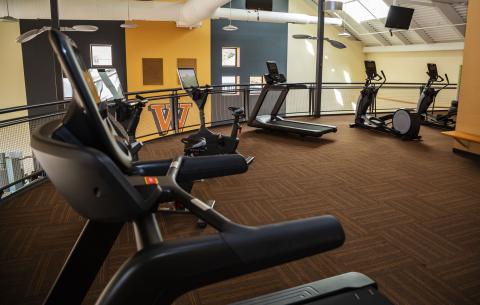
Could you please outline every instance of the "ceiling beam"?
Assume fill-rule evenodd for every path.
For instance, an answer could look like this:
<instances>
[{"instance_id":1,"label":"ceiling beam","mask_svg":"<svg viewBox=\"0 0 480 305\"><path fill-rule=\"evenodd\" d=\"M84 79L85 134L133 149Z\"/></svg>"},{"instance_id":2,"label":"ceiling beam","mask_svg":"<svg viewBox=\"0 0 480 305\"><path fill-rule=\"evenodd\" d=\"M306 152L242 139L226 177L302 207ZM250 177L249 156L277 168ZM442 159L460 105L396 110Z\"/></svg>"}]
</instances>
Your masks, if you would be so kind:
<instances>
[{"instance_id":1,"label":"ceiling beam","mask_svg":"<svg viewBox=\"0 0 480 305\"><path fill-rule=\"evenodd\" d=\"M355 32L359 34L361 34L370 33L372 29L364 23L358 23L354 20L347 14L343 12L342 17L346 22L346 24L353 28L354 28ZM387 40L386 40L382 34L372 34L371 36L382 46L388 46L392 44Z\"/></svg>"},{"instance_id":2,"label":"ceiling beam","mask_svg":"<svg viewBox=\"0 0 480 305\"><path fill-rule=\"evenodd\" d=\"M428 34L426 31L427 30L414 30L414 31L425 43L430 44L435 42ZM411 27L416 28L422 27L414 20L412 20L411 25Z\"/></svg>"},{"instance_id":3,"label":"ceiling beam","mask_svg":"<svg viewBox=\"0 0 480 305\"><path fill-rule=\"evenodd\" d=\"M464 42L456 42L454 43L445 43L423 44L419 44L400 46L402 45L396 46L370 47L364 47L363 50L366 53L378 53L401 52L419 52L442 51L447 51L464 50Z\"/></svg>"},{"instance_id":4,"label":"ceiling beam","mask_svg":"<svg viewBox=\"0 0 480 305\"><path fill-rule=\"evenodd\" d=\"M445 17L453 24L462 24L466 22L451 5L444 3L442 3L436 2L436 6ZM457 31L462 37L463 38L465 37L466 25L460 25L455 27Z\"/></svg>"}]
</instances>

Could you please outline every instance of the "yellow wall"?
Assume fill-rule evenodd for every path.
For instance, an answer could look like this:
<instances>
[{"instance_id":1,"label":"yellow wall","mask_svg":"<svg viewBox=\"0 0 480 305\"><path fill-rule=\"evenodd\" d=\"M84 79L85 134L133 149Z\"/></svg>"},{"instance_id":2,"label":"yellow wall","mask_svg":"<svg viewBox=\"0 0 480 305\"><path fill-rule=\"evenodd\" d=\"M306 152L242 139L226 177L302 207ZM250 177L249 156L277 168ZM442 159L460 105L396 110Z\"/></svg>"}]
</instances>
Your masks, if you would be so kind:
<instances>
[{"instance_id":1,"label":"yellow wall","mask_svg":"<svg viewBox=\"0 0 480 305\"><path fill-rule=\"evenodd\" d=\"M375 61L378 69L384 71L389 82L403 82L426 83L428 79L427 73L427 63L436 63L440 75L448 74L449 79L451 83L457 83L459 78L460 68L463 61L463 51L435 51L431 52L404 52L382 53L366 53L366 59ZM419 96L419 90L415 89L402 89L398 90L388 89L380 91L378 98L383 105L396 105L402 107L412 108L416 106ZM449 89L441 92L437 97L435 105L441 107L449 107L452 100L456 100L458 91Z\"/></svg>"},{"instance_id":2,"label":"yellow wall","mask_svg":"<svg viewBox=\"0 0 480 305\"><path fill-rule=\"evenodd\" d=\"M15 38L20 34L19 23L0 22L0 51L1 49L0 64L1 69L0 78L0 108L6 108L15 106L26 105L26 96L22 54L21 45L15 42ZM0 120L7 119L7 116L1 116ZM17 117L20 114L16 113Z\"/></svg>"},{"instance_id":3,"label":"yellow wall","mask_svg":"<svg viewBox=\"0 0 480 305\"><path fill-rule=\"evenodd\" d=\"M323 78L323 82L354 82L363 81L364 77L364 71L363 62L365 58L363 51L363 47L360 42L338 36L339 32L334 26L325 26L325 36L335 40L340 41L346 45L346 49L338 49L334 48L328 43L324 42ZM304 25L300 24L288 24L288 46L287 69L287 78L288 82L314 82L316 77L316 40L293 39L291 35L298 34L307 34L313 36L317 36L317 24ZM352 102L356 100L358 93L353 90L337 90L336 95L332 89L322 91L322 110L331 110L352 109ZM289 0L289 13L300 13L310 15L317 15L316 6L307 1ZM299 112L308 109L308 97L302 97L306 101L301 110L299 107L300 93L298 91L297 96L291 95L292 103L287 98L287 112Z\"/></svg>"},{"instance_id":4,"label":"yellow wall","mask_svg":"<svg viewBox=\"0 0 480 305\"><path fill-rule=\"evenodd\" d=\"M198 80L201 85L211 83L211 28L209 20L205 20L200 28L190 30L183 28L177 28L174 22L140 21L134 21L140 27L126 30L126 53L127 75L128 91L146 90L166 88L174 88L179 87L177 72L177 58L197 58L197 72ZM164 82L163 86L157 85L143 85L142 66L142 58L163 58L163 70ZM151 112L147 108L143 113L136 135L141 135L155 133L157 129ZM186 125L198 124L198 110L196 106L192 106L189 111ZM208 103L205 108L207 123L210 119L210 106ZM190 98L183 98L181 102L190 103L192 102ZM159 100L151 103L164 103L168 100Z\"/></svg>"},{"instance_id":5,"label":"yellow wall","mask_svg":"<svg viewBox=\"0 0 480 305\"><path fill-rule=\"evenodd\" d=\"M465 41L464 60L462 72L461 86L459 102L459 110L457 118L457 131L465 132L476 135L480 138L480 96L478 70L480 72L480 61L478 57L480 53L480 36L478 32L480 28L480 1L469 1L468 10L468 20ZM471 144L465 147L455 142L455 148L467 151L473 153L480 154L480 144Z\"/></svg>"},{"instance_id":6,"label":"yellow wall","mask_svg":"<svg viewBox=\"0 0 480 305\"><path fill-rule=\"evenodd\" d=\"M447 73L451 82L456 83L459 77L460 67L463 61L463 51L435 51L431 52L410 52L376 53L366 53L367 59L376 61L377 69L384 71L390 81L395 82L426 82L428 78L426 74L427 70L427 63L436 63L440 74L443 75Z\"/></svg>"}]
</instances>

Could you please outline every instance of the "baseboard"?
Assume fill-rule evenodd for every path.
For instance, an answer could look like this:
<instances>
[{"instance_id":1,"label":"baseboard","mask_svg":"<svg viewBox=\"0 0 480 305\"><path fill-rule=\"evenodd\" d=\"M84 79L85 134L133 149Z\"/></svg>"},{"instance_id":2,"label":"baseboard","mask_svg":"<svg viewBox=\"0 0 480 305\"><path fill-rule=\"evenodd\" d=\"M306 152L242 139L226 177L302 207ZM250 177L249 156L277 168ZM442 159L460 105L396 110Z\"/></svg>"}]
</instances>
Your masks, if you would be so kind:
<instances>
[{"instance_id":1,"label":"baseboard","mask_svg":"<svg viewBox=\"0 0 480 305\"><path fill-rule=\"evenodd\" d=\"M480 162L480 155L462 150L455 148L452 149L453 153L454 153L462 157L469 159L473 161Z\"/></svg>"}]
</instances>

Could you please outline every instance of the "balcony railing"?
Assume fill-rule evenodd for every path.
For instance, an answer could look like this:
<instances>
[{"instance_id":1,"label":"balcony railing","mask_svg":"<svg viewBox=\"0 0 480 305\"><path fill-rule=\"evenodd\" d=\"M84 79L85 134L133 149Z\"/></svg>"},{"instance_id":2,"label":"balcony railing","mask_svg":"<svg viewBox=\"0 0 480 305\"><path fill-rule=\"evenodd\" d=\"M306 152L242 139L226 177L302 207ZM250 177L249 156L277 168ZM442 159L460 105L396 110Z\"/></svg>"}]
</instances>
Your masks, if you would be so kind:
<instances>
[{"instance_id":1,"label":"balcony railing","mask_svg":"<svg viewBox=\"0 0 480 305\"><path fill-rule=\"evenodd\" d=\"M49 121L62 118L66 111L69 101L54 102L0 109L0 198L0 203L9 196L45 178L44 173L33 155L30 145L30 136L37 127ZM199 125L198 112L191 99L181 88L128 92L125 96L133 98L137 93L147 97L149 101L142 115L142 119L136 134L137 139L144 141L197 129ZM227 106L245 107L247 117L255 105L261 89L261 85L224 85L215 87L206 108L208 125L217 126L232 123L232 118ZM353 114L358 96L364 83L323 83L322 91L321 115ZM377 112L390 112L400 108L415 108L423 83L388 83L380 90L377 100ZM311 83L304 83L306 89L295 89L290 91L283 106L280 111L282 116L313 116L313 109L315 85ZM438 95L435 109L440 110L449 108L451 100L457 99L457 84L452 84ZM260 110L259 114L269 114L276 98L275 94L271 94Z\"/></svg>"}]
</instances>

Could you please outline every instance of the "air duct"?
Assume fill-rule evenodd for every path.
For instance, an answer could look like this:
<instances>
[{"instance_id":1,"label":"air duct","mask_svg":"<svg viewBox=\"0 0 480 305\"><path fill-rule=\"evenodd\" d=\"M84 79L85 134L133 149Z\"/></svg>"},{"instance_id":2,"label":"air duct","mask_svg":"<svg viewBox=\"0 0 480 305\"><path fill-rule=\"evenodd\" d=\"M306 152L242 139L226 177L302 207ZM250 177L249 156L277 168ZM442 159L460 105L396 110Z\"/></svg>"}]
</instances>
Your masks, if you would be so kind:
<instances>
[{"instance_id":1,"label":"air duct","mask_svg":"<svg viewBox=\"0 0 480 305\"><path fill-rule=\"evenodd\" d=\"M147 20L170 21L174 21L178 27L186 27L191 28L200 26L202 21L211 17L216 9L230 2L229 0L211 0L207 1L203 0L190 0L184 3L175 3L148 1L133 1L130 5L130 12L132 20Z\"/></svg>"},{"instance_id":2,"label":"air duct","mask_svg":"<svg viewBox=\"0 0 480 305\"><path fill-rule=\"evenodd\" d=\"M224 18L229 19L229 9L221 7L231 1L228 0L190 0L183 2L137 1L129 1L130 15L128 19L128 0L121 0L125 5L119 5L119 0L81 0L62 0L60 18L64 20L124 20L129 19L133 20L166 21L176 22L177 26L191 28L200 26L203 20L211 18L217 19ZM232 20L261 22L282 23L317 24L317 17L303 14L281 12L259 11L254 10L232 9ZM23 0L21 1L11 1L10 5L15 13L15 17L21 19L50 19L50 13L48 9L48 0ZM325 18L325 24L342 25L341 18ZM98 8L92 11L92 7ZM0 7L0 12L4 11Z\"/></svg>"},{"instance_id":3,"label":"air duct","mask_svg":"<svg viewBox=\"0 0 480 305\"><path fill-rule=\"evenodd\" d=\"M315 24L319 21L317 16L310 16L305 14L291 13L278 12L264 11L250 10L236 9L231 9L231 19L239 21L264 22L271 23L284 23L307 24ZM230 19L230 9L226 8L218 8L212 16L211 19ZM325 24L336 25L342 25L342 19L338 18L330 18L326 17L325 20Z\"/></svg>"}]
</instances>

